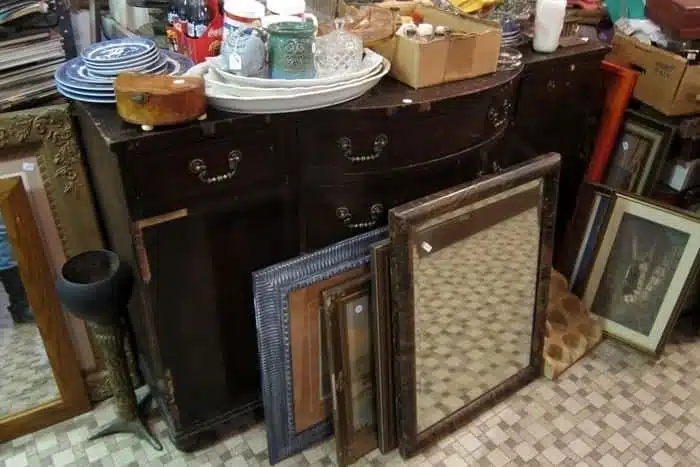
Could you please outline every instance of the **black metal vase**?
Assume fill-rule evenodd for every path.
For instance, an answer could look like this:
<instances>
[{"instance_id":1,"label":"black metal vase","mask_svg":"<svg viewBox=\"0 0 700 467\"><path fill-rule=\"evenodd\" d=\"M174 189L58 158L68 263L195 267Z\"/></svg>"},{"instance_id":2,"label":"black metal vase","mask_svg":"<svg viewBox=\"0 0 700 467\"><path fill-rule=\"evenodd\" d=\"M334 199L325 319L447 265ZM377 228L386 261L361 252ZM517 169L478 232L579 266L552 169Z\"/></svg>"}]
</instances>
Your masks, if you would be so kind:
<instances>
[{"instance_id":1,"label":"black metal vase","mask_svg":"<svg viewBox=\"0 0 700 467\"><path fill-rule=\"evenodd\" d=\"M113 252L108 250L92 250L80 254L67 261L61 269L56 285L58 297L66 310L83 319L92 330L107 370L109 384L113 394L118 418L89 438L93 439L115 433L132 433L147 441L157 450L162 450L162 445L149 431L138 409L149 401L147 397L139 404L132 386L124 348L124 330L121 323L127 312L127 308L133 289L134 277L131 268Z\"/></svg>"}]
</instances>

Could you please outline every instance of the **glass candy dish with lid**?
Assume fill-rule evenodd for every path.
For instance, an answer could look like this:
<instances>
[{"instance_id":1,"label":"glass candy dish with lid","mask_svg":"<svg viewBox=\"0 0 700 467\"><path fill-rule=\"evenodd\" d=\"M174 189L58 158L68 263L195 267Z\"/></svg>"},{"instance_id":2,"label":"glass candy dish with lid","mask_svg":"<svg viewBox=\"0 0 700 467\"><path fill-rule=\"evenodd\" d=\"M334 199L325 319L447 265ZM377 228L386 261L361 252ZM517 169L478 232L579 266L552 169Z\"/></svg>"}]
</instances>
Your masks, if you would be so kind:
<instances>
[{"instance_id":1,"label":"glass candy dish with lid","mask_svg":"<svg viewBox=\"0 0 700 467\"><path fill-rule=\"evenodd\" d=\"M316 39L315 63L316 71L316 76L320 78L326 77L348 75L354 73L362 67L363 53L364 48L362 39L356 35L344 30L345 21L341 19L335 19L335 29L329 33Z\"/></svg>"}]
</instances>

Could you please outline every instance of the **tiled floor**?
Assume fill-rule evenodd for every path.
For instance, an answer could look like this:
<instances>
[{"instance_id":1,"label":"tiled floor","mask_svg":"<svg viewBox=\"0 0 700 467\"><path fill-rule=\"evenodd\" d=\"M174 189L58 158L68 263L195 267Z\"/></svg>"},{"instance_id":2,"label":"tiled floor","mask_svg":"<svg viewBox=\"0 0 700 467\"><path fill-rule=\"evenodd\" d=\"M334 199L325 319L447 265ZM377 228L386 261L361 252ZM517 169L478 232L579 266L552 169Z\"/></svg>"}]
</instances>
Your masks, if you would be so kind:
<instances>
[{"instance_id":1,"label":"tiled floor","mask_svg":"<svg viewBox=\"0 0 700 467\"><path fill-rule=\"evenodd\" d=\"M33 324L14 324L7 309L8 296L0 285L0 417L28 409L57 397L58 392L48 358L38 328Z\"/></svg>"},{"instance_id":2,"label":"tiled floor","mask_svg":"<svg viewBox=\"0 0 700 467\"><path fill-rule=\"evenodd\" d=\"M651 362L636 352L609 341L604 342L556 382L540 379L427 451L405 464L418 466L457 467L467 465L492 466L659 466L676 466L690 467L700 465L700 339L675 337L660 362ZM191 455L179 453L164 436L162 421L154 424L165 443L164 452L156 452L146 444L128 436L118 435L99 441L85 442L88 433L111 418L110 406L104 406L92 413L0 446L0 467L87 465L116 467L121 466L253 466L266 465L264 426L259 425L242 434L230 436L214 446ZM279 464L283 466L321 466L334 464L333 441L329 440ZM384 457L375 450L357 465L405 465L396 451Z\"/></svg>"}]
</instances>

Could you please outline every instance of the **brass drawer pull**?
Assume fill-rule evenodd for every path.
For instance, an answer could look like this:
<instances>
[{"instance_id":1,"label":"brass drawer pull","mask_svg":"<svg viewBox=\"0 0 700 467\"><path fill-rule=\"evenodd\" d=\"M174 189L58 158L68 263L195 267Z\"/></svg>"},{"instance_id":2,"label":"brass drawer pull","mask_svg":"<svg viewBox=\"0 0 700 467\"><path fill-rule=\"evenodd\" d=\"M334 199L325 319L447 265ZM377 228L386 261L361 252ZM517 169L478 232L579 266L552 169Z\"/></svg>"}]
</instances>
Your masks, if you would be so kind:
<instances>
[{"instance_id":1,"label":"brass drawer pull","mask_svg":"<svg viewBox=\"0 0 700 467\"><path fill-rule=\"evenodd\" d=\"M512 110L512 104L508 98L504 99L500 111L493 107L490 107L488 111L487 116L492 125L495 130L499 130L506 125L509 121L511 116Z\"/></svg>"},{"instance_id":2,"label":"brass drawer pull","mask_svg":"<svg viewBox=\"0 0 700 467\"><path fill-rule=\"evenodd\" d=\"M208 176L207 167L203 160L198 158L190 161L189 166L190 172L198 176L200 181L207 184L219 183L231 180L236 174L238 169L238 165L242 158L241 152L237 150L232 150L228 156L228 166L229 170L224 174L213 176Z\"/></svg>"},{"instance_id":3,"label":"brass drawer pull","mask_svg":"<svg viewBox=\"0 0 700 467\"><path fill-rule=\"evenodd\" d=\"M372 154L365 156L353 156L352 151L352 140L348 137L343 137L339 139L337 143L344 157L352 162L363 162L372 161L378 159L388 144L389 140L387 134L380 134L374 139Z\"/></svg>"},{"instance_id":4,"label":"brass drawer pull","mask_svg":"<svg viewBox=\"0 0 700 467\"><path fill-rule=\"evenodd\" d=\"M342 220L345 226L350 229L367 229L375 226L378 222L380 217L384 211L384 205L377 203L370 206L370 215L369 220L361 222L352 223L352 214L349 208L345 207L345 206L337 208L336 215L340 220Z\"/></svg>"}]
</instances>

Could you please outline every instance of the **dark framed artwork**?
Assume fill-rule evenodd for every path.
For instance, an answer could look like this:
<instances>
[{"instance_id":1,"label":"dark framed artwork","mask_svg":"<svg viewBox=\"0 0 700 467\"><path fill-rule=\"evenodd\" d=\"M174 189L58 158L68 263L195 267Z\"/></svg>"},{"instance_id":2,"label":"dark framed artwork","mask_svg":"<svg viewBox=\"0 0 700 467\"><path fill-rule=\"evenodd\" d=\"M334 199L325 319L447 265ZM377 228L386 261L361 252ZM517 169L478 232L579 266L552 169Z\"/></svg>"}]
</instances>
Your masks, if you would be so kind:
<instances>
[{"instance_id":1,"label":"dark framed artwork","mask_svg":"<svg viewBox=\"0 0 700 467\"><path fill-rule=\"evenodd\" d=\"M609 161L603 183L613 188L633 193L647 196L651 194L656 184L675 132L674 127L647 115L628 109L625 113L625 117L618 138L617 145Z\"/></svg>"},{"instance_id":2,"label":"dark framed artwork","mask_svg":"<svg viewBox=\"0 0 700 467\"><path fill-rule=\"evenodd\" d=\"M593 313L597 315L606 334L648 353L659 357L682 306L689 289L694 282L700 258L700 219L687 212L676 210L630 195L616 194L596 255L586 286L583 300Z\"/></svg>"},{"instance_id":3,"label":"dark framed artwork","mask_svg":"<svg viewBox=\"0 0 700 467\"><path fill-rule=\"evenodd\" d=\"M572 263L568 276L571 293L582 298L589 271L595 257L595 251L611 206L614 193L612 189L603 185L584 182L580 191L576 215L580 219L574 219L570 232L571 234L567 242L572 254Z\"/></svg>"},{"instance_id":4,"label":"dark framed artwork","mask_svg":"<svg viewBox=\"0 0 700 467\"><path fill-rule=\"evenodd\" d=\"M408 457L462 426L482 411L494 405L541 374L545 319L550 279L560 161L560 155L552 153L538 157L504 172L428 196L390 211L391 271L393 309L392 324L395 330L394 351L398 444L401 456Z\"/></svg>"},{"instance_id":5,"label":"dark framed artwork","mask_svg":"<svg viewBox=\"0 0 700 467\"><path fill-rule=\"evenodd\" d=\"M373 341L372 296L371 290L372 274L366 273L323 292L325 333L331 379L334 428L338 465L344 467L352 464L378 446L375 401L375 385Z\"/></svg>"},{"instance_id":6,"label":"dark framed artwork","mask_svg":"<svg viewBox=\"0 0 700 467\"><path fill-rule=\"evenodd\" d=\"M323 350L322 291L369 271L370 245L386 237L386 228L373 230L306 255L264 269L253 273L254 304L262 377L262 391L266 424L269 460L273 464L314 444L333 433L330 418L327 364Z\"/></svg>"},{"instance_id":7,"label":"dark framed artwork","mask_svg":"<svg viewBox=\"0 0 700 467\"><path fill-rule=\"evenodd\" d=\"M371 264L372 269L373 335L375 370L375 387L378 447L382 453L387 453L395 449L397 445L396 434L394 388L393 379L393 359L391 313L392 309L391 302L390 261L390 240L385 240L371 246L372 259Z\"/></svg>"}]
</instances>

